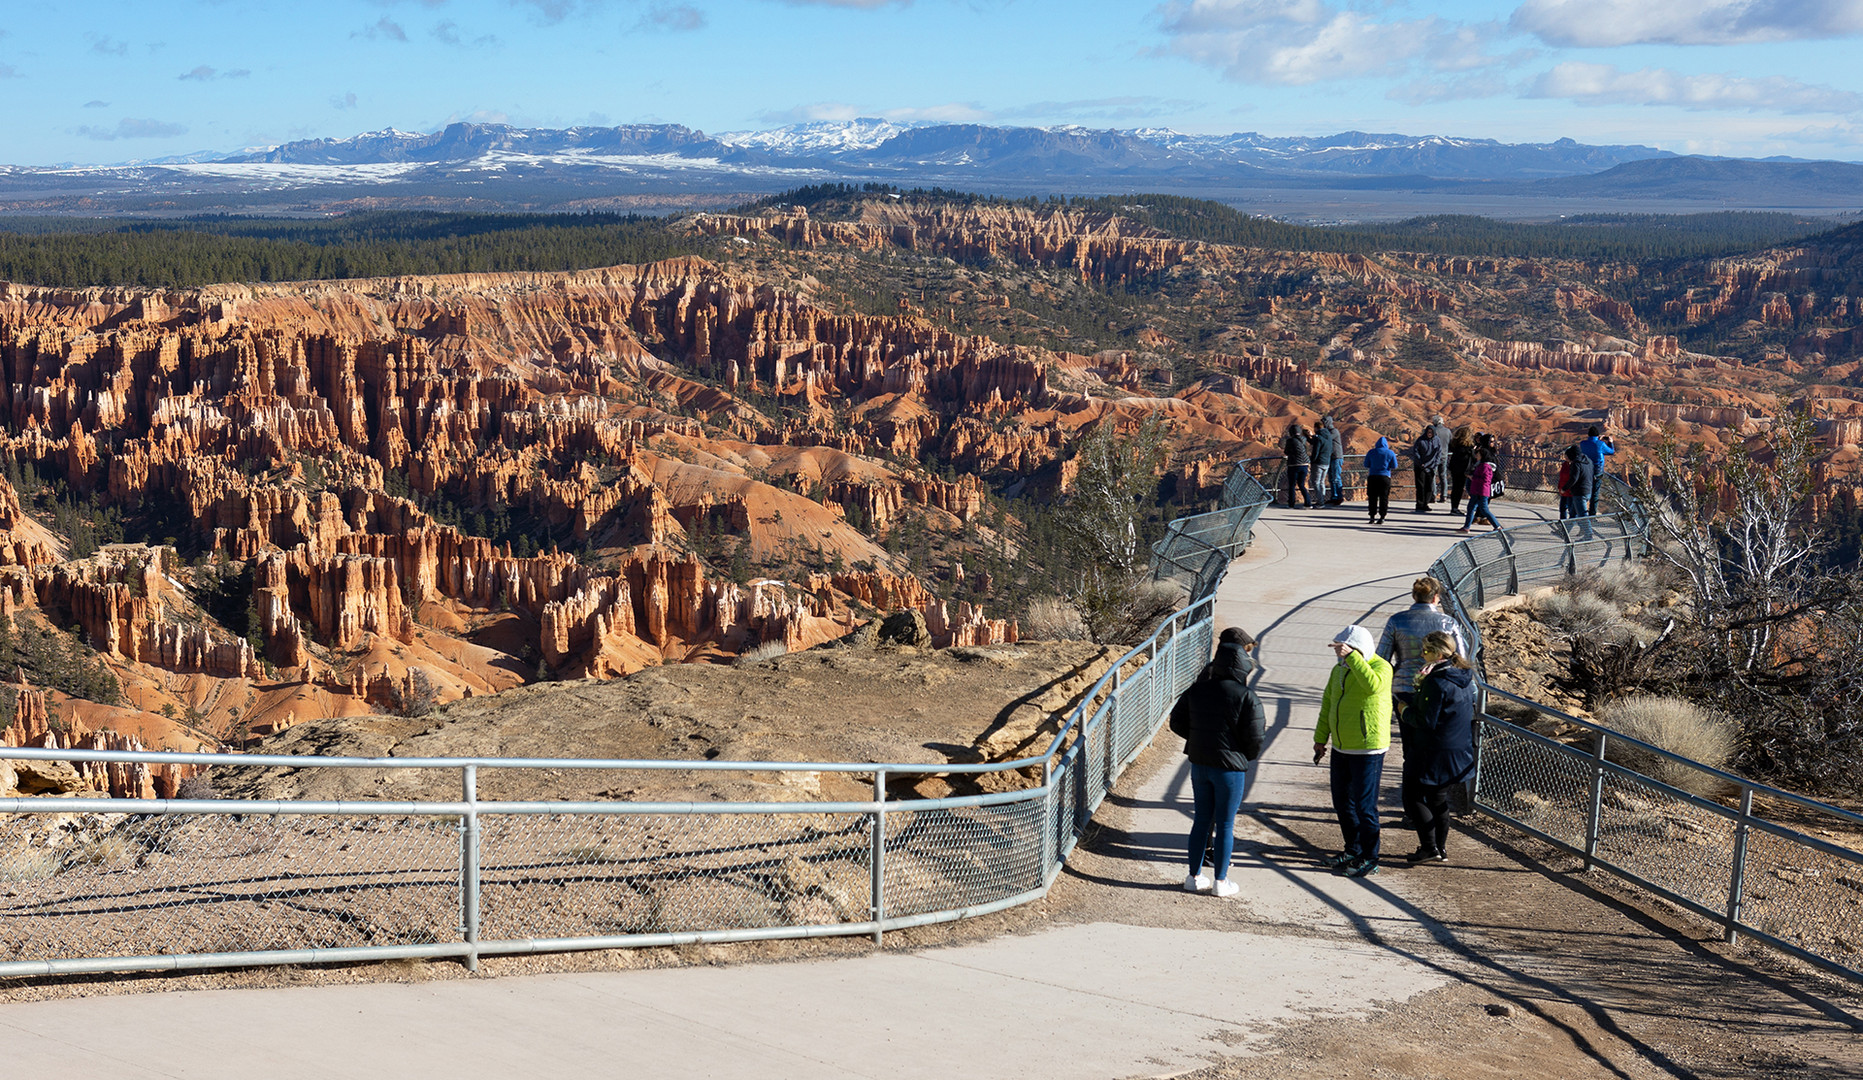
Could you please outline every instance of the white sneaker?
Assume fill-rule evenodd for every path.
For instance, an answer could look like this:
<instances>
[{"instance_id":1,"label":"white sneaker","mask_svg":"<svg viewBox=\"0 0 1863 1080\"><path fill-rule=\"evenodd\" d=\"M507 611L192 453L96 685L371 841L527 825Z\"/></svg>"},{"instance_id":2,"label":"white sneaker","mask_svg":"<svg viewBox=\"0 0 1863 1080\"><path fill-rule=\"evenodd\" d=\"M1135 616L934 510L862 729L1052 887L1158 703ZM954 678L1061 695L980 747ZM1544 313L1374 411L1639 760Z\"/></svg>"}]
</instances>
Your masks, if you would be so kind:
<instances>
[{"instance_id":1,"label":"white sneaker","mask_svg":"<svg viewBox=\"0 0 1863 1080\"><path fill-rule=\"evenodd\" d=\"M1225 879L1217 879L1213 885L1213 892L1216 897L1223 898L1231 897L1239 893L1239 886L1236 882Z\"/></svg>"},{"instance_id":2,"label":"white sneaker","mask_svg":"<svg viewBox=\"0 0 1863 1080\"><path fill-rule=\"evenodd\" d=\"M1186 877L1183 886L1184 891L1194 893L1208 891L1212 888L1212 881L1208 876L1201 874L1193 874Z\"/></svg>"}]
</instances>

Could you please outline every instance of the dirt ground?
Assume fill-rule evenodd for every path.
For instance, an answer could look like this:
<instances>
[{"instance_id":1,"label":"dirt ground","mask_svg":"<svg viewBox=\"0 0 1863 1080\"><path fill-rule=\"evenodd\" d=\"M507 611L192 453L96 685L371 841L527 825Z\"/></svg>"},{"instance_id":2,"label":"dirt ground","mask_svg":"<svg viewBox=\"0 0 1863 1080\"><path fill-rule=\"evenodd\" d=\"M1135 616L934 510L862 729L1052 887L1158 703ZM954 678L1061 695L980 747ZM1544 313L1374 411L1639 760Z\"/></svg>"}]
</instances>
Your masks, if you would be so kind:
<instances>
[{"instance_id":1,"label":"dirt ground","mask_svg":"<svg viewBox=\"0 0 1863 1080\"><path fill-rule=\"evenodd\" d=\"M1365 887L1384 889L1412 910L1429 934L1389 938L1372 925L1339 924L1336 935L1373 942L1445 974L1450 984L1407 1001L1386 1003L1369 1018L1219 1035L1197 1080L1264 1077L1342 1080L1510 1077L1854 1078L1863 1075L1863 988L1798 964L1760 945L1723 945L1717 929L1601 874L1584 874L1574 859L1489 820L1471 819L1458 824L1448 865L1392 867ZM1128 770L1047 899L996 916L887 934L885 950L934 948L1074 923L1110 922L1279 935L1317 933L1258 919L1243 896L1233 903L1184 894L1157 875L1153 855L1131 839L1133 796L1149 773L1177 765L1176 741L1166 736ZM866 954L872 942L853 938L485 959L477 976L448 961L10 981L0 991L0 1001L168 990L501 977L533 973L771 962ZM665 741L707 731L708 745L745 752L737 739L768 739L769 721L790 707L774 692L791 680L797 693L841 663L869 677L886 668L918 680L926 671L919 657L876 654L781 661L764 670L766 687L683 728L642 724ZM489 753L474 731L486 718L455 708L444 721L335 737L299 728L291 736L344 752ZM1244 807L1280 839L1237 854L1304 865L1337 842L1330 815L1312 810ZM852 719L831 702L819 711L815 729L845 755L885 723ZM538 695L533 721L555 716L573 724L587 689L568 684ZM963 713L951 684L927 687L924 716ZM501 753L532 753L527 736L505 733L496 742ZM1247 979L1247 971L1194 971L1186 979ZM920 743L940 742L932 719L909 732ZM989 740L973 727L969 739L949 728L943 737L969 747ZM1001 734L1001 705L981 715ZM1092 650L1082 647L1077 678L1086 678ZM1408 847L1393 833L1391 851ZM589 753L614 752L602 742Z\"/></svg>"}]
</instances>

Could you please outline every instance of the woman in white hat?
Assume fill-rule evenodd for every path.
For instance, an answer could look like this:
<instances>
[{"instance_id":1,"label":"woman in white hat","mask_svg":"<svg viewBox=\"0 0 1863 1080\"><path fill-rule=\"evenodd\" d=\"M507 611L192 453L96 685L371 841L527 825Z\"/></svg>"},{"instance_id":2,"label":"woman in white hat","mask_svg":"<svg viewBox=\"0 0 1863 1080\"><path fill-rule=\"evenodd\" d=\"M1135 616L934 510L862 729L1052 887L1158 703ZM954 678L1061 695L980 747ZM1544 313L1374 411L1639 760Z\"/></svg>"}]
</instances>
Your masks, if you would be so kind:
<instances>
[{"instance_id":1,"label":"woman in white hat","mask_svg":"<svg viewBox=\"0 0 1863 1080\"><path fill-rule=\"evenodd\" d=\"M1333 752L1330 775L1332 798L1343 836L1343 850L1327 862L1338 873L1359 877L1377 874L1380 840L1378 797L1384 759L1390 743L1392 665L1376 654L1371 632L1355 623L1337 633L1331 646L1338 659L1324 691L1314 737L1314 763L1318 765L1330 748Z\"/></svg>"}]
</instances>

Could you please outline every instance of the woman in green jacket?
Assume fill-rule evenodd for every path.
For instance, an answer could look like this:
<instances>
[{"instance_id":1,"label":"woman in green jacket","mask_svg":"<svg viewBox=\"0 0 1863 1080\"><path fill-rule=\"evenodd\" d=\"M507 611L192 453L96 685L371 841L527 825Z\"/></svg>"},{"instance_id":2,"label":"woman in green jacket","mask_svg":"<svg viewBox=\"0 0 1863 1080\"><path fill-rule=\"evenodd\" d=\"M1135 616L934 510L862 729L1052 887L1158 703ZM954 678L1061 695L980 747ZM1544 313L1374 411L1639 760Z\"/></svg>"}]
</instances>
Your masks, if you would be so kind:
<instances>
[{"instance_id":1,"label":"woman in green jacket","mask_svg":"<svg viewBox=\"0 0 1863 1080\"><path fill-rule=\"evenodd\" d=\"M1338 659L1323 694L1314 737L1314 764L1322 760L1330 747L1333 751L1330 773L1332 798L1343 836L1343 851L1327 861L1339 873L1360 878L1378 873L1380 842L1378 800L1384 757L1389 748L1393 670L1388 662L1376 655L1372 633L1359 625L1349 625L1335 637L1332 647Z\"/></svg>"}]
</instances>

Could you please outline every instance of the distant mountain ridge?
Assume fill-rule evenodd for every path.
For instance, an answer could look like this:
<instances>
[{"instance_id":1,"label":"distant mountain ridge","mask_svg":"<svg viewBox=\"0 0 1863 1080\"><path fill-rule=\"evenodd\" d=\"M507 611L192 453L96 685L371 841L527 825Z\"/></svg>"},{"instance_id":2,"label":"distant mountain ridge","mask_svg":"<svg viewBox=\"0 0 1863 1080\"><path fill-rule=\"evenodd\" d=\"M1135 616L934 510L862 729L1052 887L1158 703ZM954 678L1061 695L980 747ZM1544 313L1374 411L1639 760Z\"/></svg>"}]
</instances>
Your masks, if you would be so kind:
<instances>
[{"instance_id":1,"label":"distant mountain ridge","mask_svg":"<svg viewBox=\"0 0 1863 1080\"><path fill-rule=\"evenodd\" d=\"M339 213L364 205L521 212L668 211L723 208L794 188L825 183L936 187L1011 197L1155 192L1218 199L1260 214L1311 223L1396 219L1438 212L1541 219L1575 212L1679 213L1733 209L1792 210L1843 215L1863 210L1863 164L1684 157L1645 145L1588 145L1569 139L1540 143L1350 131L1323 136L1197 135L1161 128L1018 127L858 118L716 134L677 124L536 128L460 122L429 133L386 129L343 138L302 140L215 156L197 154L111 166L0 166L0 215Z\"/></svg>"},{"instance_id":2,"label":"distant mountain ridge","mask_svg":"<svg viewBox=\"0 0 1863 1080\"><path fill-rule=\"evenodd\" d=\"M1076 127L1007 127L977 124L900 124L874 117L713 136L678 124L528 129L500 124L456 123L434 133L412 133L389 129L341 139L304 140L221 158L220 162L322 165L465 162L490 154L670 155L728 163L885 171L939 167L1018 177L1088 172L1095 175L1230 176L1266 171L1499 180L1520 180L1598 172L1626 162L1675 155L1648 146L1592 146L1565 139L1543 144L1506 144L1494 140L1347 132L1321 137L1270 137L1251 132L1226 135L1187 135L1163 128L1119 130Z\"/></svg>"}]
</instances>

